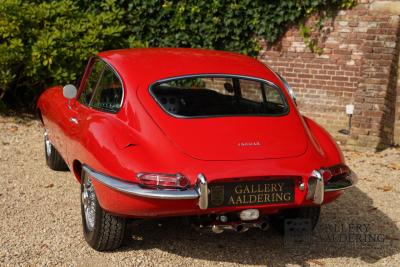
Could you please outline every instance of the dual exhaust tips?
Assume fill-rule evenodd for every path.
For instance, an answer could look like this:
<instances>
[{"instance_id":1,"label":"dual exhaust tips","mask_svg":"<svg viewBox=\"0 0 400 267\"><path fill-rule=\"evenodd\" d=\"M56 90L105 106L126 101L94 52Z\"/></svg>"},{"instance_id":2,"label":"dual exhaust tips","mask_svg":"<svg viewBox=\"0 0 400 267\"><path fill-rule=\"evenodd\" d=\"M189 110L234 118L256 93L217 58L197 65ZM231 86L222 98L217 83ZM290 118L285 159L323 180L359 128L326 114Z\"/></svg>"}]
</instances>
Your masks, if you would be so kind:
<instances>
[{"instance_id":1,"label":"dual exhaust tips","mask_svg":"<svg viewBox=\"0 0 400 267\"><path fill-rule=\"evenodd\" d=\"M211 226L211 228L212 232L217 234L221 233L225 231L232 231L236 232L241 233L245 232L251 228L257 228L263 231L267 231L269 228L269 223L266 221L262 221L258 222L241 222L237 223L221 224L215 224Z\"/></svg>"},{"instance_id":2,"label":"dual exhaust tips","mask_svg":"<svg viewBox=\"0 0 400 267\"><path fill-rule=\"evenodd\" d=\"M199 230L203 227L203 230L207 230L211 229L212 232L217 234L221 233L225 231L231 231L241 233L248 231L251 228L257 228L263 231L267 231L269 228L269 223L268 218L264 218L260 219L260 211L257 209L247 209L237 212L236 216L230 216L233 217L233 221L229 221L229 215L223 214L217 216L215 221L211 223L207 222L206 225L201 224L197 228L196 224L192 224L195 228Z\"/></svg>"}]
</instances>

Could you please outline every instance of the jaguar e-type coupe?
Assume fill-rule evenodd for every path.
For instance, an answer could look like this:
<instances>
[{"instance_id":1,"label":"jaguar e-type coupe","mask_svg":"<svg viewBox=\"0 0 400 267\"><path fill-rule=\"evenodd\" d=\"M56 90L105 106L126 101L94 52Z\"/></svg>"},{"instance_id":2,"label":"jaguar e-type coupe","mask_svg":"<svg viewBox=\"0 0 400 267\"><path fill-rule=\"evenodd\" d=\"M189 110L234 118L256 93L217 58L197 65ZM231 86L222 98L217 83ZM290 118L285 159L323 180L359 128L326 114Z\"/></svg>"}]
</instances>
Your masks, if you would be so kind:
<instances>
[{"instance_id":1,"label":"jaguar e-type coupe","mask_svg":"<svg viewBox=\"0 0 400 267\"><path fill-rule=\"evenodd\" d=\"M219 233L227 230L243 232L251 228L267 229L270 224L282 230L285 220L296 218L309 220L313 229L318 221L321 206L338 198L345 189L355 184L356 176L345 163L342 153L330 135L315 122L299 113L293 91L283 77L255 59L236 53L196 49L130 49L102 52L90 59L78 88L73 85L51 87L43 92L37 103L37 111L45 129L44 140L46 163L53 170L71 170L81 188L81 207L84 237L90 246L97 250L113 250L121 246L128 220L181 216L189 219L195 227Z\"/></svg>"}]
</instances>

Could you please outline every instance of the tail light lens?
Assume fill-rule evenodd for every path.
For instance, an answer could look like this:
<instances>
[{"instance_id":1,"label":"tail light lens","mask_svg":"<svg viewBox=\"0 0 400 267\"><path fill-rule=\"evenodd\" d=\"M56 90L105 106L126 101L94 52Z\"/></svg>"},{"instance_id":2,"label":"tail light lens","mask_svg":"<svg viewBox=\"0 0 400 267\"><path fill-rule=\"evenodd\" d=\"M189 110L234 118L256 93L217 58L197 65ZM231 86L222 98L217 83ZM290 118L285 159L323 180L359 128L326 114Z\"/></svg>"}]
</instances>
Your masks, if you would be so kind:
<instances>
[{"instance_id":1,"label":"tail light lens","mask_svg":"<svg viewBox=\"0 0 400 267\"><path fill-rule=\"evenodd\" d=\"M142 185L148 187L153 188L182 189L186 188L189 184L189 182L188 178L181 174L174 174L154 173L138 173L137 177Z\"/></svg>"},{"instance_id":2,"label":"tail light lens","mask_svg":"<svg viewBox=\"0 0 400 267\"><path fill-rule=\"evenodd\" d=\"M325 190L328 191L335 191L353 186L357 183L357 176L352 172L348 166L342 164L323 169L322 171L325 182Z\"/></svg>"},{"instance_id":3,"label":"tail light lens","mask_svg":"<svg viewBox=\"0 0 400 267\"><path fill-rule=\"evenodd\" d=\"M338 165L323 169L320 170L320 171L325 181L326 181L332 178L344 175L346 175L350 174L350 170L348 166L344 165Z\"/></svg>"}]
</instances>

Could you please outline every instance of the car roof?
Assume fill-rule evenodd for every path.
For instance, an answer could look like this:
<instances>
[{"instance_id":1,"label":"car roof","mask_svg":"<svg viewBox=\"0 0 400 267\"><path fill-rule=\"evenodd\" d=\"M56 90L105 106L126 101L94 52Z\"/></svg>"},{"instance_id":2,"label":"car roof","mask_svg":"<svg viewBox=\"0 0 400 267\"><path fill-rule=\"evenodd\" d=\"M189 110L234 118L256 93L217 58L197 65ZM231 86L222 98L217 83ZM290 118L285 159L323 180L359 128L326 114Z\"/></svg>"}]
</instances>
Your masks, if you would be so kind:
<instances>
[{"instance_id":1,"label":"car roof","mask_svg":"<svg viewBox=\"0 0 400 267\"><path fill-rule=\"evenodd\" d=\"M118 72L125 84L141 84L148 85L156 81L169 78L188 75L203 74L224 74L248 76L270 80L275 83L280 83L275 74L263 64L254 58L231 52L201 49L181 48L137 48L133 49L112 50L99 53L98 56L111 65Z\"/></svg>"}]
</instances>

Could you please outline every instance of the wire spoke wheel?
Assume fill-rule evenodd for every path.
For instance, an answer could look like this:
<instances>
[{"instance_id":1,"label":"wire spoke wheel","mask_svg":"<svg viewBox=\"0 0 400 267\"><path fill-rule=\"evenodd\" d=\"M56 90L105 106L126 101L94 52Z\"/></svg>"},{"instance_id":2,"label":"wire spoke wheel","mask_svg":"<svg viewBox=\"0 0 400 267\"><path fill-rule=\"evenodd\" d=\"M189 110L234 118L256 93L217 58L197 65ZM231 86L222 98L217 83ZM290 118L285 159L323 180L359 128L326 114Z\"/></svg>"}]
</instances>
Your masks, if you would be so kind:
<instances>
[{"instance_id":1,"label":"wire spoke wheel","mask_svg":"<svg viewBox=\"0 0 400 267\"><path fill-rule=\"evenodd\" d=\"M50 140L49 140L47 132L45 134L45 147L46 153L48 157L51 155L52 145Z\"/></svg>"},{"instance_id":2,"label":"wire spoke wheel","mask_svg":"<svg viewBox=\"0 0 400 267\"><path fill-rule=\"evenodd\" d=\"M46 130L44 134L44 153L45 155L46 163L50 169L58 171L64 171L69 170L69 169L61 155L56 149L54 145L51 140L47 130Z\"/></svg>"},{"instance_id":3,"label":"wire spoke wheel","mask_svg":"<svg viewBox=\"0 0 400 267\"><path fill-rule=\"evenodd\" d=\"M95 222L96 208L96 204L95 200L96 198L94 188L92 183L89 177L87 177L84 182L83 186L82 197L82 201L83 205L86 224L87 227L89 231L93 231Z\"/></svg>"},{"instance_id":4,"label":"wire spoke wheel","mask_svg":"<svg viewBox=\"0 0 400 267\"><path fill-rule=\"evenodd\" d=\"M83 224L83 230L84 236L89 245L96 250L99 251L115 250L121 246L124 238L126 226L126 219L122 217L113 216L102 209L98 201L95 189L95 185L93 183L93 178L88 173L83 171L81 178L81 213Z\"/></svg>"}]
</instances>

